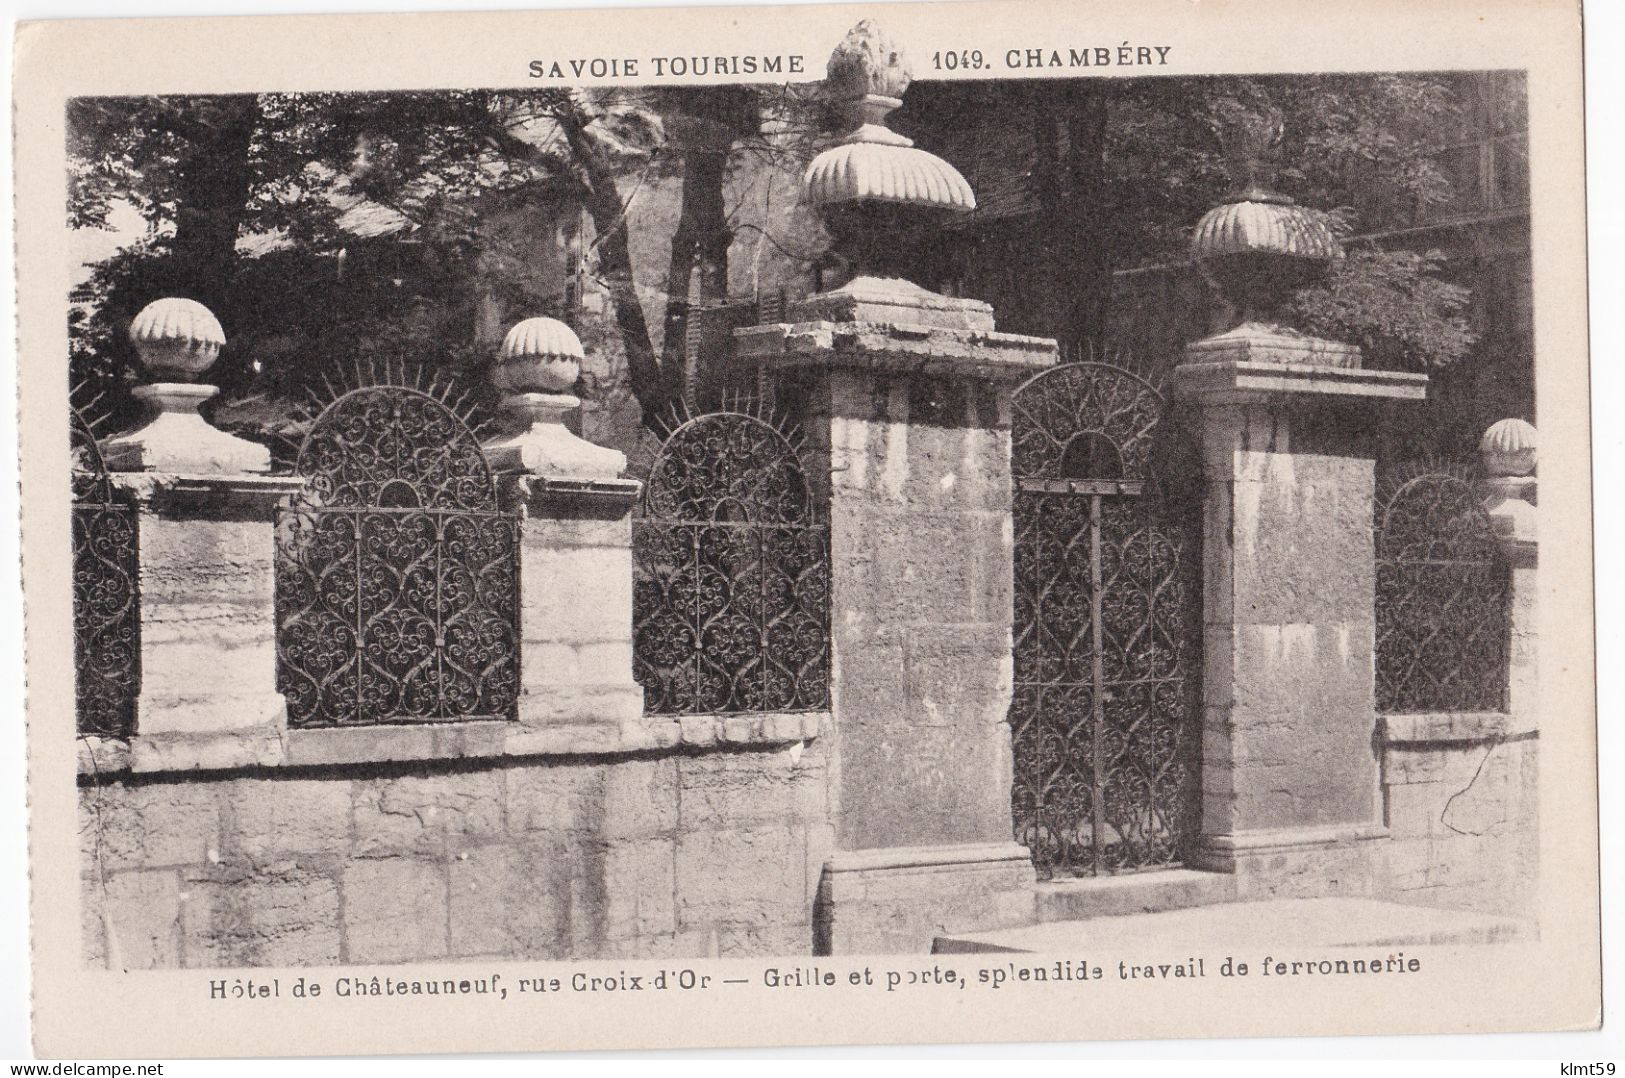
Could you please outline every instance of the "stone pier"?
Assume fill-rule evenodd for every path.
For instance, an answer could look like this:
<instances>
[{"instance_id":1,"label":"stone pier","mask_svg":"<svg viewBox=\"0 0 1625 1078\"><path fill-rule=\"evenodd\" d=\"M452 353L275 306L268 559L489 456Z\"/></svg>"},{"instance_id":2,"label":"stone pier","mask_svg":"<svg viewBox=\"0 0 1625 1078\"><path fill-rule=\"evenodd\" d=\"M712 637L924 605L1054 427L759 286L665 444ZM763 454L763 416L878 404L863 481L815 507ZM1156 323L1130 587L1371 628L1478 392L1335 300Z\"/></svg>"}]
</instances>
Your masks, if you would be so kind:
<instances>
[{"instance_id":1,"label":"stone pier","mask_svg":"<svg viewBox=\"0 0 1625 1078\"><path fill-rule=\"evenodd\" d=\"M1022 922L1032 917L1033 869L1026 849L1011 841L1011 750L1007 716L1011 690L1012 552L1009 464L1009 392L1015 382L1055 362L1055 342L995 333L990 308L975 301L949 300L900 281L864 278L791 309L791 323L738 331L739 357L779 372L785 396L801 401L812 476L827 492L831 526L832 664L831 806L836 851L824 866L816 918L821 949L833 953L922 950L941 932Z\"/></svg>"}]
</instances>

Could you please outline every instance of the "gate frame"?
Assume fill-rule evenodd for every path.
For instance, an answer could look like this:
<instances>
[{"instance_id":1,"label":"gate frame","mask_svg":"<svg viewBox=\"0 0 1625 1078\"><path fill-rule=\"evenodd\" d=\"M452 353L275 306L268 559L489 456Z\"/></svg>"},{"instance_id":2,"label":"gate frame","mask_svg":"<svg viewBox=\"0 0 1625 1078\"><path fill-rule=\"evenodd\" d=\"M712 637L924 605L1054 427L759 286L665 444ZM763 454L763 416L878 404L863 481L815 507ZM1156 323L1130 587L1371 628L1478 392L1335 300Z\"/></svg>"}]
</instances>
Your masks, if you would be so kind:
<instances>
[{"instance_id":1,"label":"gate frame","mask_svg":"<svg viewBox=\"0 0 1625 1078\"><path fill-rule=\"evenodd\" d=\"M1187 523L1182 541L1176 528L1158 528L1157 521L1176 500L1160 481L1154 461L1160 444L1171 433L1169 400L1143 376L1112 364L1084 361L1060 365L1031 377L1012 392L1012 497L1080 496L1089 498L1091 607L1086 619L1091 633L1091 695L1089 863L1067 866L1065 856L1050 865L1033 849L1035 865L1051 869L1071 867L1074 874L1099 877L1178 867L1199 833L1201 612L1197 518ZM1160 772L1182 768L1169 810L1162 813L1171 858L1143 850L1134 864L1112 865L1106 854L1109 777L1102 743L1112 732L1104 711L1111 698L1103 665L1105 587L1101 559L1106 526L1103 516L1105 498L1122 498L1146 515L1146 529L1172 547L1173 562L1165 582L1182 582L1185 595L1176 623L1187 621L1174 641L1174 673L1157 681L1177 683L1183 713L1172 726L1175 747ZM1050 682L1018 682L1011 703L1013 767L1012 807L1018 842L1033 827L1043 827L1036 816L1024 826L1017 800L1027 788L1037 801L1042 791L1022 783L1015 718L1023 684L1042 688ZM1077 383L1070 408L1058 416L1053 406L1027 408L1022 395L1051 381ZM1077 467L1073 447L1088 444L1090 466L1101 442L1111 449L1110 468L1117 478L1069 477L1065 473ZM1014 653L1020 651L1024 639L1041 625L1038 609L1030 610L1028 625L1022 625L1021 599L1034 591L1020 586L1023 559L1018 551L1013 564L1017 612L1012 636ZM1083 422L1091 398L1101 398L1096 422ZM1023 416L1031 422L1028 431L1045 439L1037 442L1019 430ZM1138 843L1120 835L1111 848L1120 850ZM1063 440L1056 431L1069 418L1075 427ZM1158 798L1150 797L1142 808L1155 815ZM1036 466L1023 467L1023 456L1037 456ZM1159 713L1154 701L1148 701L1148 716ZM1152 604L1147 625L1157 622Z\"/></svg>"}]
</instances>

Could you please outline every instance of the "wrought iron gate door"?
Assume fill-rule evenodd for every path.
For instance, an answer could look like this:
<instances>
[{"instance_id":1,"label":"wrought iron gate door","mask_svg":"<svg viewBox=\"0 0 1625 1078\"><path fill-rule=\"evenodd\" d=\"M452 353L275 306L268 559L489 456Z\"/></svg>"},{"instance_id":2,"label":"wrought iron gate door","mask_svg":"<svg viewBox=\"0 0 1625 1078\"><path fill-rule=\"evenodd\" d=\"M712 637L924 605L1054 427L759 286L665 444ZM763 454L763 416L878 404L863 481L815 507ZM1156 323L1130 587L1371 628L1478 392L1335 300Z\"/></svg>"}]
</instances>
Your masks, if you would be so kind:
<instances>
[{"instance_id":1,"label":"wrought iron gate door","mask_svg":"<svg viewBox=\"0 0 1625 1078\"><path fill-rule=\"evenodd\" d=\"M279 518L276 572L279 688L287 697L289 725L300 727L512 718L518 690L518 522L500 509L493 475L473 432L439 400L411 388L381 386L354 390L335 401L316 419L299 453L296 471L308 481L300 498Z\"/></svg>"},{"instance_id":2,"label":"wrought iron gate door","mask_svg":"<svg viewBox=\"0 0 1625 1078\"><path fill-rule=\"evenodd\" d=\"M1015 763L1013 805L1016 838L1030 848L1040 875L1107 874L1177 865L1194 816L1197 635L1200 623L1191 523L1152 463L1159 456L1162 396L1130 372L1102 364L1077 362L1040 374L1015 392L1012 424L1015 534L1014 694L1011 711Z\"/></svg>"}]
</instances>

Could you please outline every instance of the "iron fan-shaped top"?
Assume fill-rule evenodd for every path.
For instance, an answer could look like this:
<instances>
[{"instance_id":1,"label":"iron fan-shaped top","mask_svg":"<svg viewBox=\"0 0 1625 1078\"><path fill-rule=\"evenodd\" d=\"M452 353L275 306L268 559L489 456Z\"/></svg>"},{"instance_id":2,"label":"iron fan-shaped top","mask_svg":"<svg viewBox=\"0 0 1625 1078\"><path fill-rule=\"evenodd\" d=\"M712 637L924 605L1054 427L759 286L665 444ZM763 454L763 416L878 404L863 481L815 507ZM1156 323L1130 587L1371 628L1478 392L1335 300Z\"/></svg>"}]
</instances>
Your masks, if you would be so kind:
<instances>
[{"instance_id":1,"label":"iron fan-shaped top","mask_svg":"<svg viewBox=\"0 0 1625 1078\"><path fill-rule=\"evenodd\" d=\"M473 432L449 407L423 391L398 386L370 386L349 391L332 402L318 416L300 447L295 471L307 480L303 501L328 508L405 508L435 510L496 511L497 495L493 475Z\"/></svg>"},{"instance_id":2,"label":"iron fan-shaped top","mask_svg":"<svg viewBox=\"0 0 1625 1078\"><path fill-rule=\"evenodd\" d=\"M1061 365L1034 376L1014 392L1012 399L1012 473L1019 479L1092 479L1127 480L1151 478L1151 446L1164 407L1158 390L1139 376L1115 366L1096 362L1081 362Z\"/></svg>"},{"instance_id":3,"label":"iron fan-shaped top","mask_svg":"<svg viewBox=\"0 0 1625 1078\"><path fill-rule=\"evenodd\" d=\"M751 415L721 411L693 418L677 426L661 447L650 470L645 493L645 511L652 517L673 522L745 522L761 524L803 524L811 519L811 497L801 462L789 440L769 423Z\"/></svg>"}]
</instances>

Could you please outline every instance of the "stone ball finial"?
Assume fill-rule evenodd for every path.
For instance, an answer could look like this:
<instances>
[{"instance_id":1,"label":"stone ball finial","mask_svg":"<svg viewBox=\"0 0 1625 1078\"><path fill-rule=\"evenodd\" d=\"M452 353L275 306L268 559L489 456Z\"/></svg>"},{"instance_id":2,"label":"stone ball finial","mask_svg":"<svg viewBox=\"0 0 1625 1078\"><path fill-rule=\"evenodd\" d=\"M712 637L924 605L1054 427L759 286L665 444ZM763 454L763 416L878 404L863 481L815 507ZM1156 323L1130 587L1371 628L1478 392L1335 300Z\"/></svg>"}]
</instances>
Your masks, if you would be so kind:
<instances>
[{"instance_id":1,"label":"stone ball finial","mask_svg":"<svg viewBox=\"0 0 1625 1078\"><path fill-rule=\"evenodd\" d=\"M170 297L148 303L136 316L129 327L129 338L136 349L144 366L156 377L164 381L190 382L213 365L226 341L222 327L212 312L202 304L190 299Z\"/></svg>"},{"instance_id":2,"label":"stone ball finial","mask_svg":"<svg viewBox=\"0 0 1625 1078\"><path fill-rule=\"evenodd\" d=\"M534 317L519 322L508 331L500 347L493 380L497 387L511 394L538 393L555 394L568 393L579 376L584 353L580 340L570 327L556 318Z\"/></svg>"},{"instance_id":3,"label":"stone ball finial","mask_svg":"<svg viewBox=\"0 0 1625 1078\"><path fill-rule=\"evenodd\" d=\"M1497 422L1488 428L1479 443L1479 451L1486 473L1495 478L1530 476L1535 472L1537 461L1537 431L1533 425L1523 419L1509 418Z\"/></svg>"}]
</instances>

